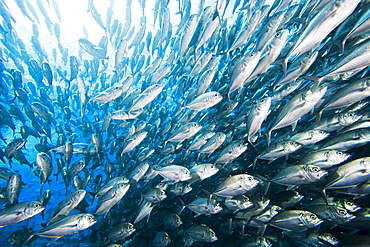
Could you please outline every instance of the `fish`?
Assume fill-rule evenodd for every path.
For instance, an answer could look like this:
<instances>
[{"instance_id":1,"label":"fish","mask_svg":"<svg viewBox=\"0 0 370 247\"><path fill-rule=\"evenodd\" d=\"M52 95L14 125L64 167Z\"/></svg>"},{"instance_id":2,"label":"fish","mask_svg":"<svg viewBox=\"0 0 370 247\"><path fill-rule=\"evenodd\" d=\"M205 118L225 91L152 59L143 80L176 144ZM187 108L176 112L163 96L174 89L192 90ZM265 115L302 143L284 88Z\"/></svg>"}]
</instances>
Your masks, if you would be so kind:
<instances>
[{"instance_id":1,"label":"fish","mask_svg":"<svg viewBox=\"0 0 370 247\"><path fill-rule=\"evenodd\" d=\"M189 227L186 231L186 233L189 235L196 241L209 243L217 241L218 239L215 232L210 228L208 226L202 225L196 225Z\"/></svg>"},{"instance_id":2,"label":"fish","mask_svg":"<svg viewBox=\"0 0 370 247\"><path fill-rule=\"evenodd\" d=\"M317 226L323 223L323 220L317 217L317 215L309 211L303 210L287 210L279 213L272 218L267 224L272 226L283 230L284 231L293 231L306 230Z\"/></svg>"},{"instance_id":3,"label":"fish","mask_svg":"<svg viewBox=\"0 0 370 247\"><path fill-rule=\"evenodd\" d=\"M83 200L86 194L86 191L81 189L82 190L77 190L70 195L65 199L58 204L58 207L52 217L49 221L48 224L50 224L68 215L73 209L77 207L79 203Z\"/></svg>"},{"instance_id":4,"label":"fish","mask_svg":"<svg viewBox=\"0 0 370 247\"><path fill-rule=\"evenodd\" d=\"M12 205L12 204L16 204L18 202L18 198L20 194L22 184L21 177L19 174L13 174L10 178L9 176L8 182L6 188L6 194L7 204Z\"/></svg>"},{"instance_id":5,"label":"fish","mask_svg":"<svg viewBox=\"0 0 370 247\"><path fill-rule=\"evenodd\" d=\"M198 198L186 206L188 208L196 214L194 217L198 217L200 215L210 215L220 213L218 212L222 211L222 208L219 203L216 203L215 199L201 198L202 197Z\"/></svg>"},{"instance_id":6,"label":"fish","mask_svg":"<svg viewBox=\"0 0 370 247\"><path fill-rule=\"evenodd\" d=\"M122 198L127 192L130 186L129 184L121 183L115 185L109 190L106 193L99 197L99 202L95 210L94 215L98 215L105 214L105 217L106 216L110 209L119 202Z\"/></svg>"},{"instance_id":7,"label":"fish","mask_svg":"<svg viewBox=\"0 0 370 247\"><path fill-rule=\"evenodd\" d=\"M116 242L114 241L124 240L135 232L136 230L133 224L128 222L124 222L117 225L112 229L108 235L108 236L109 241Z\"/></svg>"},{"instance_id":8,"label":"fish","mask_svg":"<svg viewBox=\"0 0 370 247\"><path fill-rule=\"evenodd\" d=\"M158 84L154 84L152 85L143 91L133 103L129 111L130 112L140 109L144 107L154 100L162 91L163 90L163 86Z\"/></svg>"},{"instance_id":9,"label":"fish","mask_svg":"<svg viewBox=\"0 0 370 247\"><path fill-rule=\"evenodd\" d=\"M218 103L222 101L223 98L221 94L217 92L208 92L200 95L184 107L194 110L199 111L210 108L211 107L218 104Z\"/></svg>"},{"instance_id":10,"label":"fish","mask_svg":"<svg viewBox=\"0 0 370 247\"><path fill-rule=\"evenodd\" d=\"M156 169L156 170L160 176L164 177L163 178L162 182L167 181L171 181L174 183L176 183L182 181L186 181L190 179L191 179L190 171L186 167L179 165L169 165Z\"/></svg>"},{"instance_id":11,"label":"fish","mask_svg":"<svg viewBox=\"0 0 370 247\"><path fill-rule=\"evenodd\" d=\"M57 241L60 238L67 235L75 234L88 228L95 224L97 222L94 215L86 213L80 213L82 214L77 214L70 216L68 216L45 227L36 232L32 234L41 237L52 238L51 242Z\"/></svg>"},{"instance_id":12,"label":"fish","mask_svg":"<svg viewBox=\"0 0 370 247\"><path fill-rule=\"evenodd\" d=\"M354 0L353 1L349 0L350 1L335 1L331 2L319 11L306 27L289 53L285 59L285 66L282 68L286 67L287 62L292 56L306 52L317 46L324 40L327 35L352 13L360 1Z\"/></svg>"},{"instance_id":13,"label":"fish","mask_svg":"<svg viewBox=\"0 0 370 247\"><path fill-rule=\"evenodd\" d=\"M279 113L277 117L273 126L268 132L267 142L269 145L270 141L271 131L291 125L293 130L294 130L298 120L315 106L318 101L322 98L326 91L328 87L324 87L319 90L315 91L315 89L307 89L298 94L287 103Z\"/></svg>"},{"instance_id":14,"label":"fish","mask_svg":"<svg viewBox=\"0 0 370 247\"><path fill-rule=\"evenodd\" d=\"M280 184L293 187L298 185L307 184L308 184L319 181L328 175L328 171L324 170L317 166L313 165L304 164L302 165L294 165L287 167L279 172L271 181Z\"/></svg>"},{"instance_id":15,"label":"fish","mask_svg":"<svg viewBox=\"0 0 370 247\"><path fill-rule=\"evenodd\" d=\"M247 174L237 174L239 175L235 175L228 178L219 185L213 193L214 194L219 196L230 197L231 197L243 194L255 188L259 183L259 181L251 175Z\"/></svg>"},{"instance_id":16,"label":"fish","mask_svg":"<svg viewBox=\"0 0 370 247\"><path fill-rule=\"evenodd\" d=\"M194 173L201 181L214 175L219 171L219 168L218 168L214 165L210 163L205 163L204 164L200 164L193 166L190 170L192 178Z\"/></svg>"},{"instance_id":17,"label":"fish","mask_svg":"<svg viewBox=\"0 0 370 247\"><path fill-rule=\"evenodd\" d=\"M52 172L52 168L53 169L51 160L50 156L46 153L38 153L36 157L36 162L35 162L33 167L35 175L38 177L39 177L41 184L44 185L48 180ZM40 192L41 194L41 189Z\"/></svg>"},{"instance_id":18,"label":"fish","mask_svg":"<svg viewBox=\"0 0 370 247\"><path fill-rule=\"evenodd\" d=\"M18 223L25 220L35 216L36 215L42 212L45 208L46 207L41 205L41 202L37 201L30 201L28 202L24 202L15 204L11 206L0 210L0 227L4 227L9 225L12 224Z\"/></svg>"}]
</instances>

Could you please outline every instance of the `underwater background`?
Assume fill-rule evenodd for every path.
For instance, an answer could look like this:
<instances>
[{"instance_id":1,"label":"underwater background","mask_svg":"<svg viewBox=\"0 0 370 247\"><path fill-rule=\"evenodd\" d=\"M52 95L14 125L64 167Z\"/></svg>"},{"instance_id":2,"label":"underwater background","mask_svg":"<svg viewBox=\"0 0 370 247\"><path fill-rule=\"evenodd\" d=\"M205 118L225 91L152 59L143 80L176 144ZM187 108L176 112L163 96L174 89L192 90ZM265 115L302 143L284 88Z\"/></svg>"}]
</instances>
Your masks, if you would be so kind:
<instances>
[{"instance_id":1,"label":"underwater background","mask_svg":"<svg viewBox=\"0 0 370 247\"><path fill-rule=\"evenodd\" d=\"M0 246L278 246L369 246L370 140L369 98L370 94L370 2L365 0L276 1L236 0L200 1L182 0L77 0L0 0L0 204Z\"/></svg>"}]
</instances>

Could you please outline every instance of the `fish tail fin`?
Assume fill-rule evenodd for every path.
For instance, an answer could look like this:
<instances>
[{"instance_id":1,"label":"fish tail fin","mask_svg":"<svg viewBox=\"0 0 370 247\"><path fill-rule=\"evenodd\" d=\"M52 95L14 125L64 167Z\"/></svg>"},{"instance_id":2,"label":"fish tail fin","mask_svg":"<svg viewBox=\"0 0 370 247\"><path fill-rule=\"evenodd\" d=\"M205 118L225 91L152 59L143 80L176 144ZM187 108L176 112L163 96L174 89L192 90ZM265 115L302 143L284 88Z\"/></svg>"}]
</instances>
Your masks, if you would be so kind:
<instances>
[{"instance_id":1,"label":"fish tail fin","mask_svg":"<svg viewBox=\"0 0 370 247\"><path fill-rule=\"evenodd\" d=\"M271 141L271 137L272 129L270 129L270 130L264 133L267 139L267 145L270 146Z\"/></svg>"},{"instance_id":2,"label":"fish tail fin","mask_svg":"<svg viewBox=\"0 0 370 247\"><path fill-rule=\"evenodd\" d=\"M178 214L179 216L186 207L185 204L181 198L180 197L176 197L179 199L181 205L180 212L179 210Z\"/></svg>"},{"instance_id":3,"label":"fish tail fin","mask_svg":"<svg viewBox=\"0 0 370 247\"><path fill-rule=\"evenodd\" d=\"M287 68L288 61L289 57L286 57L285 59L281 61L283 72L284 76L286 76Z\"/></svg>"},{"instance_id":4,"label":"fish tail fin","mask_svg":"<svg viewBox=\"0 0 370 247\"><path fill-rule=\"evenodd\" d=\"M328 200L326 192L326 188L324 188L324 190L323 188L321 192L324 199L326 203L327 204L328 204Z\"/></svg>"},{"instance_id":5,"label":"fish tail fin","mask_svg":"<svg viewBox=\"0 0 370 247\"><path fill-rule=\"evenodd\" d=\"M248 135L247 140L248 143L256 150L257 150L256 147L255 147L250 139L250 135Z\"/></svg>"},{"instance_id":6,"label":"fish tail fin","mask_svg":"<svg viewBox=\"0 0 370 247\"><path fill-rule=\"evenodd\" d=\"M256 223L260 225L261 228L260 228L258 232L260 236L263 236L265 232L267 225L266 223L258 219L252 218L251 221L255 221Z\"/></svg>"},{"instance_id":7,"label":"fish tail fin","mask_svg":"<svg viewBox=\"0 0 370 247\"><path fill-rule=\"evenodd\" d=\"M316 114L316 124L318 124L321 119L322 114L323 110L319 110Z\"/></svg>"},{"instance_id":8,"label":"fish tail fin","mask_svg":"<svg viewBox=\"0 0 370 247\"><path fill-rule=\"evenodd\" d=\"M23 243L21 246L24 246L36 235L32 234L31 234Z\"/></svg>"},{"instance_id":9,"label":"fish tail fin","mask_svg":"<svg viewBox=\"0 0 370 247\"><path fill-rule=\"evenodd\" d=\"M323 78L324 77L312 76L303 76L304 79L314 81L314 83L313 90L316 91L317 91L320 84Z\"/></svg>"}]
</instances>

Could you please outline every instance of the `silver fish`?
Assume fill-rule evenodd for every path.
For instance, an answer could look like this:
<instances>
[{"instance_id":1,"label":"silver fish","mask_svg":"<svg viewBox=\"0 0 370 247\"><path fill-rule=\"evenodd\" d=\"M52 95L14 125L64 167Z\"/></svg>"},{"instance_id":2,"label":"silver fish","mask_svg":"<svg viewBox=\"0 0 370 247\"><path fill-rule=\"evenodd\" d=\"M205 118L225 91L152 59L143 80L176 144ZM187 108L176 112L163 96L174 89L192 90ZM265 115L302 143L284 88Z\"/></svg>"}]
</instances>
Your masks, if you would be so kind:
<instances>
[{"instance_id":1,"label":"silver fish","mask_svg":"<svg viewBox=\"0 0 370 247\"><path fill-rule=\"evenodd\" d=\"M220 93L216 92L208 92L200 95L191 102L184 107L194 110L200 111L211 107L219 103L223 98Z\"/></svg>"},{"instance_id":2,"label":"silver fish","mask_svg":"<svg viewBox=\"0 0 370 247\"><path fill-rule=\"evenodd\" d=\"M279 129L287 126L292 125L292 129L294 130L297 123L300 118L311 110L322 97L325 93L328 87L324 87L317 91L316 91L309 88L301 92L292 98L283 108L279 113L272 128L268 132L268 145L270 142L270 137L273 130Z\"/></svg>"},{"instance_id":3,"label":"silver fish","mask_svg":"<svg viewBox=\"0 0 370 247\"><path fill-rule=\"evenodd\" d=\"M140 109L144 107L154 100L162 91L163 90L163 86L158 84L153 84L142 92L133 103L129 111L130 112Z\"/></svg>"},{"instance_id":4,"label":"silver fish","mask_svg":"<svg viewBox=\"0 0 370 247\"><path fill-rule=\"evenodd\" d=\"M129 184L121 183L114 185L112 188L99 198L99 202L94 214L97 215L103 214L107 214L110 209L119 202L122 198L127 192L130 186Z\"/></svg>"},{"instance_id":5,"label":"silver fish","mask_svg":"<svg viewBox=\"0 0 370 247\"><path fill-rule=\"evenodd\" d=\"M95 216L91 214L85 213L80 213L82 214L77 214L70 216L64 218L51 224L36 232L33 234L41 237L52 238L52 243L53 242L64 236L68 235L75 234L88 228L95 224L97 222Z\"/></svg>"},{"instance_id":6,"label":"silver fish","mask_svg":"<svg viewBox=\"0 0 370 247\"><path fill-rule=\"evenodd\" d=\"M77 207L79 203L83 200L86 194L86 190L78 190L74 192L61 202L59 203L57 208L56 208L55 212L52 217L49 221L48 224L49 224L58 220L68 215L73 209Z\"/></svg>"},{"instance_id":7,"label":"silver fish","mask_svg":"<svg viewBox=\"0 0 370 247\"><path fill-rule=\"evenodd\" d=\"M239 175L235 175L228 178L219 185L216 189L213 194L220 196L227 197L231 197L243 194L255 188L259 183L259 181L252 176L248 174L237 174Z\"/></svg>"},{"instance_id":8,"label":"silver fish","mask_svg":"<svg viewBox=\"0 0 370 247\"><path fill-rule=\"evenodd\" d=\"M163 178L162 182L169 181L176 183L182 181L186 181L190 179L191 179L190 171L185 167L184 166L176 165L171 165L163 167L156 169L156 170Z\"/></svg>"},{"instance_id":9,"label":"silver fish","mask_svg":"<svg viewBox=\"0 0 370 247\"><path fill-rule=\"evenodd\" d=\"M186 231L186 233L190 235L194 240L202 242L207 242L209 243L217 241L218 239L215 233L212 229L207 226L201 225L190 226Z\"/></svg>"},{"instance_id":10,"label":"silver fish","mask_svg":"<svg viewBox=\"0 0 370 247\"><path fill-rule=\"evenodd\" d=\"M316 182L328 175L328 172L324 170L320 169L320 167L313 165L294 165L283 169L270 181L272 181L279 184L285 185L290 187L304 184L308 184Z\"/></svg>"},{"instance_id":11,"label":"silver fish","mask_svg":"<svg viewBox=\"0 0 370 247\"><path fill-rule=\"evenodd\" d=\"M193 217L197 217L201 215L210 215L219 213L221 210L222 212L222 208L219 203L216 202L216 200L207 198L203 198L199 197L189 204L185 206L187 207L192 211L196 213L197 214Z\"/></svg>"},{"instance_id":12,"label":"silver fish","mask_svg":"<svg viewBox=\"0 0 370 247\"><path fill-rule=\"evenodd\" d=\"M313 152L312 152L308 154L298 161L302 164L312 164L321 168L324 169L330 168L343 162L347 160L350 156L349 154L342 152L338 150L321 150Z\"/></svg>"},{"instance_id":13,"label":"silver fish","mask_svg":"<svg viewBox=\"0 0 370 247\"><path fill-rule=\"evenodd\" d=\"M39 201L32 201L28 202L25 202L16 204L6 208L0 210L0 227L3 227L11 224L15 224L27 219L28 219L42 212L45 208Z\"/></svg>"},{"instance_id":14,"label":"silver fish","mask_svg":"<svg viewBox=\"0 0 370 247\"><path fill-rule=\"evenodd\" d=\"M113 227L111 231L110 231L108 235L108 239L115 242L120 240L124 240L135 232L136 230L133 224L131 223L123 222L125 223L121 223Z\"/></svg>"}]
</instances>

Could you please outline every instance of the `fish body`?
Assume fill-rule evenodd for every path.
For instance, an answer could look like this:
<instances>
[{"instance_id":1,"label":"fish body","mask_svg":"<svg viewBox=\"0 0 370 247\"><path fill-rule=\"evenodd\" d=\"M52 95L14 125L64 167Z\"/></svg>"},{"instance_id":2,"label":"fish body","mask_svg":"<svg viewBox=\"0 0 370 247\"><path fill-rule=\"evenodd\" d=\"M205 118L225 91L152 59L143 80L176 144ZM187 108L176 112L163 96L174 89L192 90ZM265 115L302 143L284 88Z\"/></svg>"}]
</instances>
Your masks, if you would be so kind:
<instances>
[{"instance_id":1,"label":"fish body","mask_svg":"<svg viewBox=\"0 0 370 247\"><path fill-rule=\"evenodd\" d=\"M207 242L209 243L217 241L218 239L215 233L212 229L207 226L201 225L190 226L186 231L186 233L191 236L194 240L202 242Z\"/></svg>"},{"instance_id":2,"label":"fish body","mask_svg":"<svg viewBox=\"0 0 370 247\"><path fill-rule=\"evenodd\" d=\"M29 202L25 202L16 204L6 208L0 210L0 227L4 227L11 224L15 224L32 217L42 212L45 208L39 201L31 201Z\"/></svg>"},{"instance_id":3,"label":"fish body","mask_svg":"<svg viewBox=\"0 0 370 247\"><path fill-rule=\"evenodd\" d=\"M77 207L79 203L83 200L86 194L86 190L77 190L61 202L59 203L58 207L55 211L54 215L52 217L49 221L48 224L50 224L68 215L73 209Z\"/></svg>"},{"instance_id":4,"label":"fish body","mask_svg":"<svg viewBox=\"0 0 370 247\"><path fill-rule=\"evenodd\" d=\"M121 183L115 185L103 195L99 198L99 202L94 214L96 215L105 214L115 205L118 203L127 192L130 186L129 184Z\"/></svg>"},{"instance_id":5,"label":"fish body","mask_svg":"<svg viewBox=\"0 0 370 247\"><path fill-rule=\"evenodd\" d=\"M185 167L184 166L176 165L169 165L155 170L164 178L162 181L173 181L174 183L182 181L186 181L190 179L191 179L190 171Z\"/></svg>"},{"instance_id":6,"label":"fish body","mask_svg":"<svg viewBox=\"0 0 370 247\"><path fill-rule=\"evenodd\" d=\"M257 186L259 182L252 176L248 174L237 174L239 175L235 175L228 178L219 185L214 192L215 195L226 197L231 197L243 194L251 190Z\"/></svg>"},{"instance_id":7,"label":"fish body","mask_svg":"<svg viewBox=\"0 0 370 247\"><path fill-rule=\"evenodd\" d=\"M82 214L77 214L70 216L68 216L47 226L33 234L42 237L59 239L60 238L67 235L75 234L88 228L95 224L97 222L94 215L86 213L80 213Z\"/></svg>"}]
</instances>

